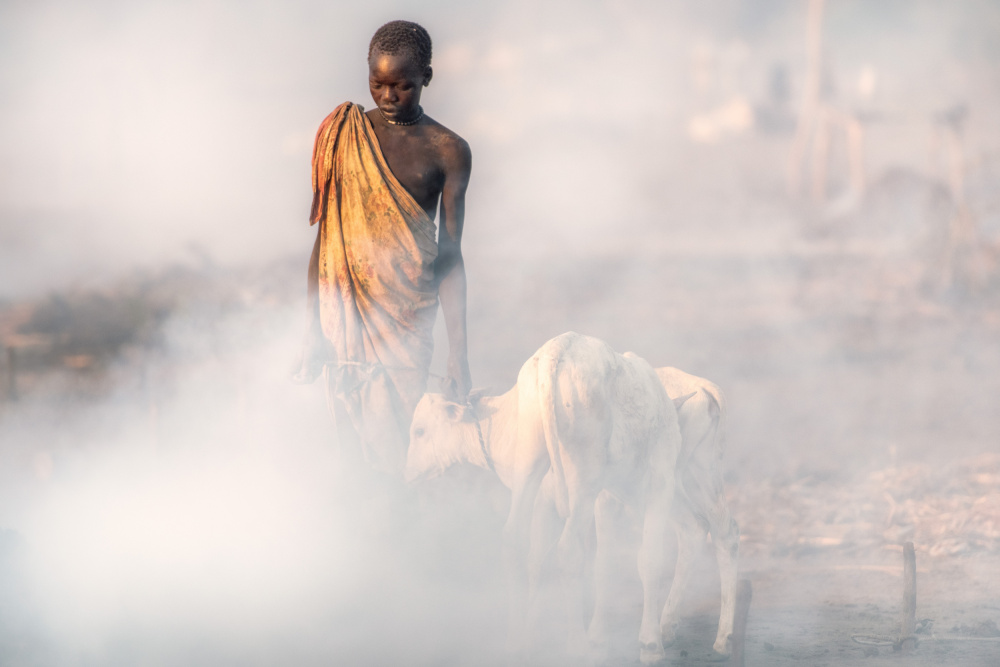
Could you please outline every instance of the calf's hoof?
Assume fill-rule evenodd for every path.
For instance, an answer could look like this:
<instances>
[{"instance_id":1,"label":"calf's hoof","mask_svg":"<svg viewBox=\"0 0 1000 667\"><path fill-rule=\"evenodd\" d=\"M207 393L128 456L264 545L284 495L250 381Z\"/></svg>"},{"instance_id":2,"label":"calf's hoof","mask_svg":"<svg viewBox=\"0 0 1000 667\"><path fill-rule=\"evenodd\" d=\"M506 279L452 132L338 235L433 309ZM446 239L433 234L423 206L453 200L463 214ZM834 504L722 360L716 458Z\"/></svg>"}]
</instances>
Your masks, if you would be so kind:
<instances>
[{"instance_id":1,"label":"calf's hoof","mask_svg":"<svg viewBox=\"0 0 1000 667\"><path fill-rule=\"evenodd\" d=\"M659 664L665 660L665 653L661 643L640 643L640 663L646 665Z\"/></svg>"},{"instance_id":2,"label":"calf's hoof","mask_svg":"<svg viewBox=\"0 0 1000 667\"><path fill-rule=\"evenodd\" d=\"M672 623L670 624L661 626L661 637L663 645L666 647L673 645L676 639L676 625Z\"/></svg>"},{"instance_id":3,"label":"calf's hoof","mask_svg":"<svg viewBox=\"0 0 1000 667\"><path fill-rule=\"evenodd\" d=\"M725 636L727 637L718 638L713 646L713 652L722 660L728 659L731 655L732 651L732 647L731 636Z\"/></svg>"},{"instance_id":4,"label":"calf's hoof","mask_svg":"<svg viewBox=\"0 0 1000 667\"><path fill-rule=\"evenodd\" d=\"M589 642L587 658L590 664L601 665L606 664L609 657L608 642L603 640L601 641L590 640Z\"/></svg>"},{"instance_id":5,"label":"calf's hoof","mask_svg":"<svg viewBox=\"0 0 1000 667\"><path fill-rule=\"evenodd\" d=\"M582 628L577 630L568 632L566 644L566 655L575 660L575 664L586 664L589 662L590 650L590 643Z\"/></svg>"},{"instance_id":6,"label":"calf's hoof","mask_svg":"<svg viewBox=\"0 0 1000 667\"><path fill-rule=\"evenodd\" d=\"M604 624L595 621L591 623L587 633L587 638L589 649L589 654L600 661L604 660L608 654L609 634Z\"/></svg>"}]
</instances>

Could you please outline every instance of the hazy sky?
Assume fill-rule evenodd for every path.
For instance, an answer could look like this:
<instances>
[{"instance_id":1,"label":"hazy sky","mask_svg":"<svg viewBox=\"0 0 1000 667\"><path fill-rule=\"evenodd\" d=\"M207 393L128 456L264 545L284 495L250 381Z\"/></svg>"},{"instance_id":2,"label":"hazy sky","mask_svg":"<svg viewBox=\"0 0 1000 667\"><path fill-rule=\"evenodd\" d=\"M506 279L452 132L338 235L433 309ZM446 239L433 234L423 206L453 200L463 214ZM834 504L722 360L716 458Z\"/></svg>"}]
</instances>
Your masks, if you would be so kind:
<instances>
[{"instance_id":1,"label":"hazy sky","mask_svg":"<svg viewBox=\"0 0 1000 667\"><path fill-rule=\"evenodd\" d=\"M311 234L305 223L310 197L308 164L313 133L322 117L345 99L367 104L365 53L371 34L384 21L402 17L422 22L434 37L436 76L425 97L427 112L471 140L475 160L469 212L471 245L508 241L518 248L589 239L586 230L660 213L689 189L683 181L685 115L701 101L690 99L691 52L706 44L722 49L738 40L749 45L732 89L753 99L763 96L767 66L784 59L797 72L804 4L783 0L718 0L714 2L468 2L448 1L328 2L6 1L0 4L0 298L28 294L141 266L206 255L218 261L243 264L309 251ZM975 87L975 74L952 69L937 55L955 49L970 58L992 53L998 13L996 3L972 0L935 10L933 3L830 1L828 29L849 78L867 57L882 66L894 57L905 76L880 78L890 92L902 94L915 80L936 80L942 101Z\"/></svg>"},{"instance_id":2,"label":"hazy sky","mask_svg":"<svg viewBox=\"0 0 1000 667\"><path fill-rule=\"evenodd\" d=\"M788 66L794 101L801 81L805 0L614 0L198 2L0 0L0 303L178 261L251 265L298 255L304 271L314 232L306 223L311 198L309 164L313 133L324 116L346 99L370 106L365 59L369 37L384 22L402 17L423 23L433 36L435 77L423 100L426 112L469 139L474 155L465 244L470 276L470 319L477 381L509 378L543 338L572 326L641 351L720 381L733 398L733 462L764 459L745 443L764 443L779 455L859 432L896 402L918 418L897 419L915 429L938 414L975 425L969 414L987 414L990 382L991 344L963 338L950 386L926 363L907 364L903 379L857 362L856 375L839 375L836 335L793 317L802 305L799 260L773 264L749 244L775 245L802 230L780 182L788 136L697 146L686 135L688 119L736 97L762 104L773 64ZM272 314L271 331L258 320L174 322L168 348L224 330L203 360L179 353L175 396L158 407L125 386L121 413L114 399L72 422L60 406L16 413L3 424L20 469L7 458L0 474L27 479L23 492L4 480L0 527L24 531L42 557L33 563L42 606L56 633L80 633L66 648L99 664L127 664L130 636L151 637L140 655L180 654L213 639L202 664L230 654L233 664L276 664L258 646L291 647L325 665L325 656L377 649L442 665L433 641L460 635L470 655L484 637L502 645L501 587L491 578L501 525L455 521L454 531L482 551L441 560L438 534L417 521L401 539L376 532L396 519L397 505L373 503L355 513L352 487L329 483L337 468L328 443L332 433L319 387L293 387L285 381L302 311L295 303ZM995 0L828 0L828 51L846 100L866 65L879 74L874 106L893 117L871 133L871 176L896 163L923 170L932 112L970 102L969 156L1000 147L1000 3ZM696 92L691 69L699 54L711 54L716 67L711 90ZM523 272L530 262L504 262L514 253L551 259L552 271ZM819 426L805 423L830 396L850 408L843 417L823 404ZM371 592L394 588L394 607L373 611ZM793 399L784 404L756 388L767 377ZM783 378L809 375L811 362L822 370L815 383L788 384ZM988 442L972 429L945 442ZM889 419L874 436L908 433ZM712 253L736 248L736 262L712 261ZM397 540L408 540L415 557L404 564ZM107 638L114 662L90 646ZM155 452L158 431L175 449ZM872 440L844 438L845 447L860 449ZM853 273L842 291L864 287ZM770 290L745 301L757 282ZM929 333L925 348L946 349ZM392 619L393 636L384 633L382 616ZM698 322L717 337L703 342ZM845 389L847 376L869 382ZM646 250L655 259L628 264ZM444 602L428 612L430 594Z\"/></svg>"}]
</instances>

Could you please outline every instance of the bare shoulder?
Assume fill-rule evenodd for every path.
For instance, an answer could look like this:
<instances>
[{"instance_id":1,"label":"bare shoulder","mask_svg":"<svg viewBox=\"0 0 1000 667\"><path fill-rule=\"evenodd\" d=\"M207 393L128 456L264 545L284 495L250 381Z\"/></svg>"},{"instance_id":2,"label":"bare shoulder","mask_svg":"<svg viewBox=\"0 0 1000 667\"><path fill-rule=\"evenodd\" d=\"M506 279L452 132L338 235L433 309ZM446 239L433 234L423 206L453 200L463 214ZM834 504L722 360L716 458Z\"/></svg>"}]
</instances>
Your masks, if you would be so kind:
<instances>
[{"instance_id":1,"label":"bare shoulder","mask_svg":"<svg viewBox=\"0 0 1000 667\"><path fill-rule=\"evenodd\" d=\"M427 130L430 142L438 156L447 175L463 176L467 178L471 170L471 149L467 141L456 133L432 119L428 118Z\"/></svg>"}]
</instances>

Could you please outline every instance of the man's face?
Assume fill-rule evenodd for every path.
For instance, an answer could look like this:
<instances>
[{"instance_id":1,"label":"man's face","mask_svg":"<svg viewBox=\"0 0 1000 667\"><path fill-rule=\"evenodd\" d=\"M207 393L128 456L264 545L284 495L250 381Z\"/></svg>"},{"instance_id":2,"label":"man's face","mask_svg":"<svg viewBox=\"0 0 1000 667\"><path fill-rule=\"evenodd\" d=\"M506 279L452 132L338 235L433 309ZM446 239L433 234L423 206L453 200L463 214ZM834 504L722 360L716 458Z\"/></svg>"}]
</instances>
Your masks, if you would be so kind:
<instances>
[{"instance_id":1,"label":"man's face","mask_svg":"<svg viewBox=\"0 0 1000 667\"><path fill-rule=\"evenodd\" d=\"M390 120L408 121L417 114L422 87L429 83L431 70L421 71L414 57L407 53L392 55L383 54L376 51L369 60L369 82L372 98L384 116Z\"/></svg>"}]
</instances>

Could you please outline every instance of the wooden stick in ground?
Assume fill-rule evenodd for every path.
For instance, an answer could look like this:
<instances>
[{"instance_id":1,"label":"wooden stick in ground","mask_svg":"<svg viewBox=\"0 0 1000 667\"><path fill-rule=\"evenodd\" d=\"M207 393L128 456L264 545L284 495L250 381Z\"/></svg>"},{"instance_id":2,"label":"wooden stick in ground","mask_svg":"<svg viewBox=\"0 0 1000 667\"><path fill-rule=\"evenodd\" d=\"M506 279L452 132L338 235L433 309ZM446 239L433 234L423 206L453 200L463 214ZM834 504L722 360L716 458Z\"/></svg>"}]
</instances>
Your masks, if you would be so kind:
<instances>
[{"instance_id":1,"label":"wooden stick in ground","mask_svg":"<svg viewBox=\"0 0 1000 667\"><path fill-rule=\"evenodd\" d=\"M904 565L904 587L900 636L897 642L897 649L907 653L915 649L916 641L914 635L916 624L915 618L916 606L916 571L914 546L912 542L905 542L903 551Z\"/></svg>"},{"instance_id":2,"label":"wooden stick in ground","mask_svg":"<svg viewBox=\"0 0 1000 667\"><path fill-rule=\"evenodd\" d=\"M829 163L832 128L834 122L833 115L824 104L816 113L816 119L815 124L816 128L813 142L812 165L812 187L811 191L812 201L819 206L823 206L826 202L827 168Z\"/></svg>"},{"instance_id":3,"label":"wooden stick in ground","mask_svg":"<svg viewBox=\"0 0 1000 667\"><path fill-rule=\"evenodd\" d=\"M745 649L746 627L748 612L752 595L752 589L751 582L747 579L741 579L738 583L735 604L735 613L732 642L732 652L730 664L736 667L745 667Z\"/></svg>"},{"instance_id":4,"label":"wooden stick in ground","mask_svg":"<svg viewBox=\"0 0 1000 667\"><path fill-rule=\"evenodd\" d=\"M809 142L815 132L821 94L822 59L822 29L825 0L810 0L807 11L806 36L806 69L802 104L797 123L796 133L792 144L787 167L787 183L788 193L792 198L799 197L802 179L803 162L807 154Z\"/></svg>"},{"instance_id":5,"label":"wooden stick in ground","mask_svg":"<svg viewBox=\"0 0 1000 667\"><path fill-rule=\"evenodd\" d=\"M853 115L848 115L846 119L846 130L848 142L849 176L850 187L859 198L865 194L866 180L864 164L864 130L858 117Z\"/></svg>"},{"instance_id":6,"label":"wooden stick in ground","mask_svg":"<svg viewBox=\"0 0 1000 667\"><path fill-rule=\"evenodd\" d=\"M16 353L14 347L7 347L7 397L8 401L13 402L18 400Z\"/></svg>"}]
</instances>

